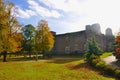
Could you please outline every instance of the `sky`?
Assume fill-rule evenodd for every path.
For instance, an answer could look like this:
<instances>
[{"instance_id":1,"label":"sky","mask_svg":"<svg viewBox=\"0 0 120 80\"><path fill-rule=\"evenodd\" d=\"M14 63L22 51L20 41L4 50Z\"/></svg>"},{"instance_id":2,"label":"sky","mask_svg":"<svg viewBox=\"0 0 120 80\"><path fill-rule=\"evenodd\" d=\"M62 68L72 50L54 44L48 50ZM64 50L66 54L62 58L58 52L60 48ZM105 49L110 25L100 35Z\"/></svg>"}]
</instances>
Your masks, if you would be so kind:
<instances>
[{"instance_id":1,"label":"sky","mask_svg":"<svg viewBox=\"0 0 120 80\"><path fill-rule=\"evenodd\" d=\"M18 12L17 17L20 23L25 25L30 24L31 24L36 27L41 19L43 19L47 21L51 31L55 31L58 34L73 32L84 30L86 25L91 25L97 23L99 23L100 24L102 33L105 33L105 31L107 28L111 28L114 34L119 31L120 31L120 0L10 0L16 5L14 6L18 7Z\"/></svg>"}]
</instances>

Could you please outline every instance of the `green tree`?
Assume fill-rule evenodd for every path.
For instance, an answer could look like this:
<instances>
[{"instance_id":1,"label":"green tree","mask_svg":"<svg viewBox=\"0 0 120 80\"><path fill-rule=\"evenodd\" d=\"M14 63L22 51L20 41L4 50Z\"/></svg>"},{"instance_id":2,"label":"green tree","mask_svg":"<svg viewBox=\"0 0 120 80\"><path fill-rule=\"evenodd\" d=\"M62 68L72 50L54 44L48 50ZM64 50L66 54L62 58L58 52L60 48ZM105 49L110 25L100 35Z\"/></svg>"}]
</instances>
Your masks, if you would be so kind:
<instances>
[{"instance_id":1,"label":"green tree","mask_svg":"<svg viewBox=\"0 0 120 80\"><path fill-rule=\"evenodd\" d=\"M54 38L51 32L50 33L50 29L49 29L47 21L43 20L41 20L38 24L36 33L35 38L35 47L36 51L38 51L42 53L43 54L43 58L45 58L45 53L49 51L53 48L54 42Z\"/></svg>"},{"instance_id":2,"label":"green tree","mask_svg":"<svg viewBox=\"0 0 120 80\"><path fill-rule=\"evenodd\" d=\"M96 58L100 56L98 55L100 55L102 51L99 46L99 45L96 41L94 37L92 38L90 38L87 42L87 50L86 59L89 61L91 61L91 58Z\"/></svg>"},{"instance_id":3,"label":"green tree","mask_svg":"<svg viewBox=\"0 0 120 80\"><path fill-rule=\"evenodd\" d=\"M9 1L7 2L6 0L6 2L2 0L0 0L0 53L4 54L3 55L3 61L6 62L7 60L7 54L9 53L16 52L21 50L21 41L24 39L21 37L17 37L18 33L16 32L19 31L21 27L21 25L19 25L18 21L17 21L15 13L16 9L14 6L14 4ZM19 42L18 40L19 38Z\"/></svg>"},{"instance_id":4,"label":"green tree","mask_svg":"<svg viewBox=\"0 0 120 80\"><path fill-rule=\"evenodd\" d=\"M23 45L24 43L23 48L24 46L24 51L27 51L29 53L29 57L31 57L31 51L33 50L34 44L33 40L35 35L35 27L30 24L27 25L23 27L23 31L24 39L25 39Z\"/></svg>"}]
</instances>

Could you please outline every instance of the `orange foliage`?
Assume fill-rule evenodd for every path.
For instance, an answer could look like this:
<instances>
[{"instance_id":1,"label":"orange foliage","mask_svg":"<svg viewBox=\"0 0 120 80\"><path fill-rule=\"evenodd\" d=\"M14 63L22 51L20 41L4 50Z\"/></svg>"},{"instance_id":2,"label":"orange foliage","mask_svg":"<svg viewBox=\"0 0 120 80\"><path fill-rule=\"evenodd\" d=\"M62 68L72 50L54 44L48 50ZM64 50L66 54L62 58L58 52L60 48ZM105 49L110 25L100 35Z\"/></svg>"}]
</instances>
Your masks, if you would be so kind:
<instances>
[{"instance_id":1,"label":"orange foliage","mask_svg":"<svg viewBox=\"0 0 120 80\"><path fill-rule=\"evenodd\" d=\"M21 48L22 44L22 42L24 39L22 34L20 33L16 33L13 38L14 38L14 41L12 41L14 46L13 48L13 52L19 51L23 48Z\"/></svg>"},{"instance_id":2,"label":"orange foliage","mask_svg":"<svg viewBox=\"0 0 120 80\"><path fill-rule=\"evenodd\" d=\"M116 55L115 53L116 57L120 56L120 35L118 35L115 40L117 42L117 46L115 50L115 51Z\"/></svg>"},{"instance_id":3,"label":"orange foliage","mask_svg":"<svg viewBox=\"0 0 120 80\"><path fill-rule=\"evenodd\" d=\"M116 49L116 56L119 56L120 54L120 48L118 46Z\"/></svg>"},{"instance_id":4,"label":"orange foliage","mask_svg":"<svg viewBox=\"0 0 120 80\"><path fill-rule=\"evenodd\" d=\"M120 42L120 36L117 36L116 38L116 42Z\"/></svg>"}]
</instances>

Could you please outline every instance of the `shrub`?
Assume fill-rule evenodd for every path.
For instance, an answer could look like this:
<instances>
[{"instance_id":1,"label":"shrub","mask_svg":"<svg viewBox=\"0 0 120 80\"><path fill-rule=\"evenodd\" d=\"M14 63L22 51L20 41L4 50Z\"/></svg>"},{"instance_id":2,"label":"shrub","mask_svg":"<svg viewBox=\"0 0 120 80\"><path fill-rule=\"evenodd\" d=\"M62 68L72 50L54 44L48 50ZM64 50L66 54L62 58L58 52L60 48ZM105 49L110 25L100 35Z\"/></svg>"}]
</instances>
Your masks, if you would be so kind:
<instances>
[{"instance_id":1,"label":"shrub","mask_svg":"<svg viewBox=\"0 0 120 80\"><path fill-rule=\"evenodd\" d=\"M90 65L94 66L93 60L100 58L99 57L93 54L88 58L87 59L87 63ZM87 56L87 55L86 54L86 56Z\"/></svg>"},{"instance_id":2,"label":"shrub","mask_svg":"<svg viewBox=\"0 0 120 80\"><path fill-rule=\"evenodd\" d=\"M105 65L104 69L103 69L105 74L112 76L114 76L116 68L109 65Z\"/></svg>"},{"instance_id":3,"label":"shrub","mask_svg":"<svg viewBox=\"0 0 120 80\"><path fill-rule=\"evenodd\" d=\"M101 72L110 76L120 78L120 69L118 69L112 66L107 64L103 61L97 56L96 57L93 53L88 59L86 59L88 64L97 69L101 71Z\"/></svg>"},{"instance_id":4,"label":"shrub","mask_svg":"<svg viewBox=\"0 0 120 80\"><path fill-rule=\"evenodd\" d=\"M120 78L120 69L116 69L115 72L115 77Z\"/></svg>"},{"instance_id":5,"label":"shrub","mask_svg":"<svg viewBox=\"0 0 120 80\"><path fill-rule=\"evenodd\" d=\"M95 68L97 68L97 69L102 71L104 73L111 76L114 76L116 68L112 66L107 64L103 61L99 59L94 59L96 60L93 60L94 65L96 62Z\"/></svg>"},{"instance_id":6,"label":"shrub","mask_svg":"<svg viewBox=\"0 0 120 80\"><path fill-rule=\"evenodd\" d=\"M101 60L101 61L98 62L95 67L100 70L103 70L106 64L105 62Z\"/></svg>"},{"instance_id":7,"label":"shrub","mask_svg":"<svg viewBox=\"0 0 120 80\"><path fill-rule=\"evenodd\" d=\"M98 57L97 57L94 55L92 55L88 60L90 61L87 61L88 64L92 66L101 71L103 71L101 72L110 76L115 76L120 77L120 70L116 70L118 69L112 66L107 64Z\"/></svg>"},{"instance_id":8,"label":"shrub","mask_svg":"<svg viewBox=\"0 0 120 80\"><path fill-rule=\"evenodd\" d=\"M92 60L92 64L95 68L97 66L95 65L101 61L101 59L99 58L95 59Z\"/></svg>"}]
</instances>

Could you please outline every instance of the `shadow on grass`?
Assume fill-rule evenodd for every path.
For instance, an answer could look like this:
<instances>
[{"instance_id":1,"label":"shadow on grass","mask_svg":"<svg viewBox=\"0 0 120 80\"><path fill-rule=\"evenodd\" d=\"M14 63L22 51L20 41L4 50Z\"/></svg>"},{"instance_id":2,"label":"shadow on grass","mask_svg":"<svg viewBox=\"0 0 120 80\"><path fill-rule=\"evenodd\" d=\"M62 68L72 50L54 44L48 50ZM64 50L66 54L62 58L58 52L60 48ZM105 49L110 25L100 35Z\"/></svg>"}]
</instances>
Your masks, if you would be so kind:
<instances>
[{"instance_id":1,"label":"shadow on grass","mask_svg":"<svg viewBox=\"0 0 120 80\"><path fill-rule=\"evenodd\" d=\"M92 71L96 72L96 73L109 78L115 78L115 80L120 80L120 79L117 79L114 77L109 76L103 73L101 72L103 71L100 71L91 66L86 63L82 63L77 65L71 64L67 64L66 67L72 70L83 71L87 73L88 72Z\"/></svg>"},{"instance_id":2,"label":"shadow on grass","mask_svg":"<svg viewBox=\"0 0 120 80\"><path fill-rule=\"evenodd\" d=\"M89 71L91 70L96 71L97 71L97 70L93 68L86 63L81 63L77 65L71 64L67 64L66 67L68 67L70 69L75 70L79 70L83 69L84 70L85 69Z\"/></svg>"},{"instance_id":3,"label":"shadow on grass","mask_svg":"<svg viewBox=\"0 0 120 80\"><path fill-rule=\"evenodd\" d=\"M56 57L52 58L47 58L43 59L42 56L38 56L38 61L43 60L49 60L45 62L50 63L62 64L71 62L76 61L81 59L83 58L67 58L63 57L57 58L59 57L54 58ZM19 56L15 57L9 57L7 58L7 62L20 62L23 61L21 62L26 61L36 61L36 57L26 57L22 56ZM0 58L0 62L3 62L3 58Z\"/></svg>"},{"instance_id":4,"label":"shadow on grass","mask_svg":"<svg viewBox=\"0 0 120 80\"><path fill-rule=\"evenodd\" d=\"M112 62L109 64L115 67L115 68L119 68L120 70L120 63L116 61Z\"/></svg>"},{"instance_id":5,"label":"shadow on grass","mask_svg":"<svg viewBox=\"0 0 120 80\"><path fill-rule=\"evenodd\" d=\"M52 59L52 61L46 63L51 63L60 64L69 63L75 61L79 61L81 59L79 58L54 58L56 59Z\"/></svg>"},{"instance_id":6,"label":"shadow on grass","mask_svg":"<svg viewBox=\"0 0 120 80\"><path fill-rule=\"evenodd\" d=\"M63 57L68 58L80 58L84 57L84 54L79 54L75 53L73 54L52 54L52 57L62 57L65 58Z\"/></svg>"},{"instance_id":7,"label":"shadow on grass","mask_svg":"<svg viewBox=\"0 0 120 80\"><path fill-rule=\"evenodd\" d=\"M13 62L26 61L36 61L36 58L34 57L26 57L22 56L18 56L16 57L9 57L7 58L7 62ZM0 58L0 62L3 62L3 58ZM38 59L42 59L42 57L40 56L38 56Z\"/></svg>"},{"instance_id":8,"label":"shadow on grass","mask_svg":"<svg viewBox=\"0 0 120 80\"><path fill-rule=\"evenodd\" d=\"M11 58L7 60L9 61L28 61L35 60L35 58L23 57L19 58Z\"/></svg>"}]
</instances>

